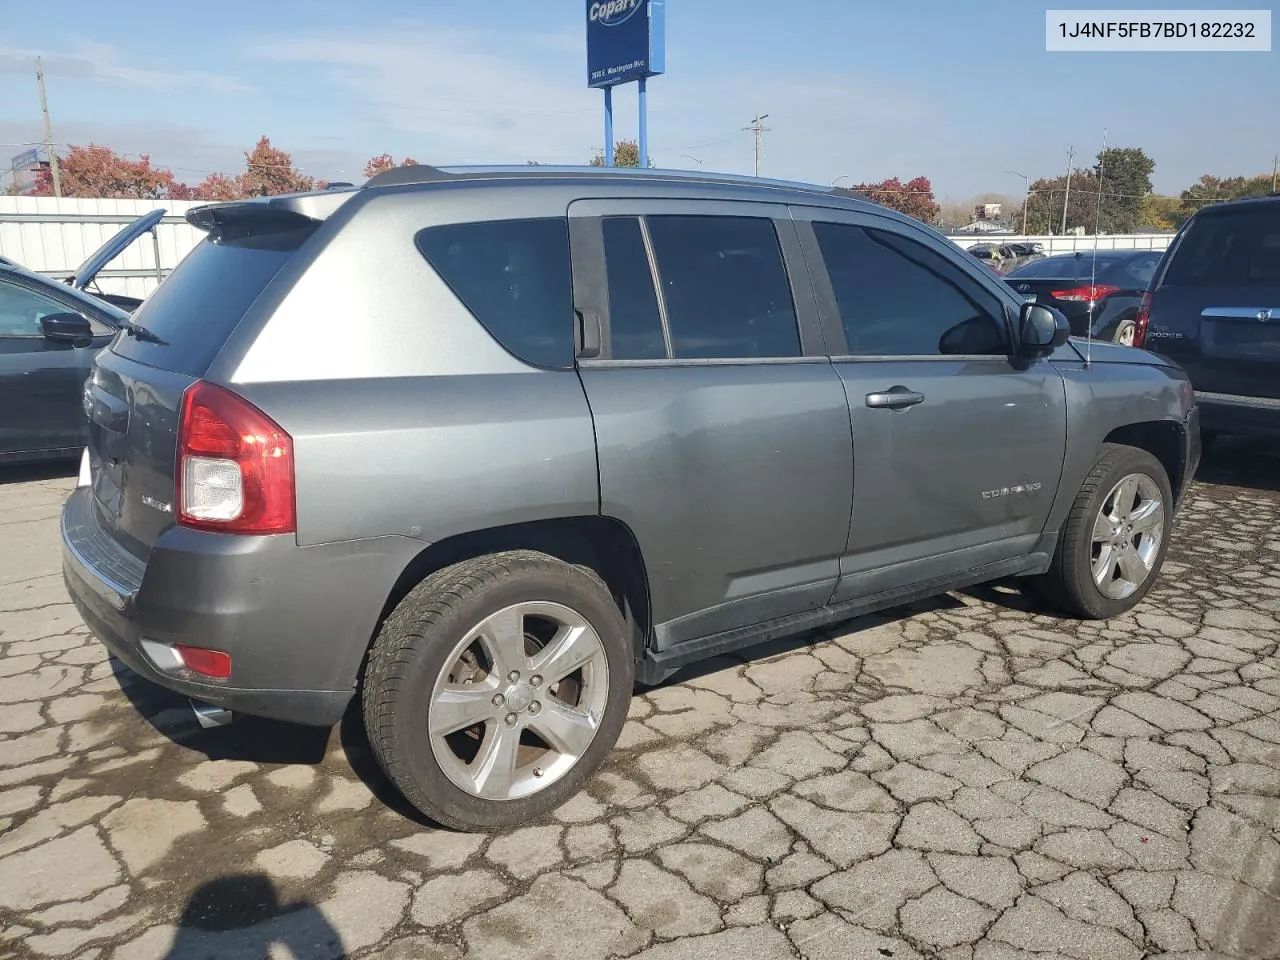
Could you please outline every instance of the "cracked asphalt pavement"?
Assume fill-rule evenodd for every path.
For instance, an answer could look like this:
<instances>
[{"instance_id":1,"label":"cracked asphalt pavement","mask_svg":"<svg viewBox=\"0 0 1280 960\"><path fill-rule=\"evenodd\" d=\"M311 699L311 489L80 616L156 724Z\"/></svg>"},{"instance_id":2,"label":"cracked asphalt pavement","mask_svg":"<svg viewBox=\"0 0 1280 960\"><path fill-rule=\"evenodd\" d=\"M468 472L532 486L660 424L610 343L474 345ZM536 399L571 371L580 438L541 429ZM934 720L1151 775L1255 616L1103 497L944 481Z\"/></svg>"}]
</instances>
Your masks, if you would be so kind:
<instances>
[{"instance_id":1,"label":"cracked asphalt pavement","mask_svg":"<svg viewBox=\"0 0 1280 960\"><path fill-rule=\"evenodd\" d=\"M444 832L414 817L377 773L357 719L321 732L241 718L225 730L200 730L184 701L134 678L87 635L60 583L56 516L73 479L11 469L0 484L0 958L63 957L110 960L293 960L606 957L1014 960L1018 958L1280 957L1280 458L1244 444L1208 459L1180 517L1160 584L1130 617L1086 625L1049 615L1008 586L969 591L700 665L635 698L619 748L583 794L545 821L492 837Z\"/></svg>"}]
</instances>

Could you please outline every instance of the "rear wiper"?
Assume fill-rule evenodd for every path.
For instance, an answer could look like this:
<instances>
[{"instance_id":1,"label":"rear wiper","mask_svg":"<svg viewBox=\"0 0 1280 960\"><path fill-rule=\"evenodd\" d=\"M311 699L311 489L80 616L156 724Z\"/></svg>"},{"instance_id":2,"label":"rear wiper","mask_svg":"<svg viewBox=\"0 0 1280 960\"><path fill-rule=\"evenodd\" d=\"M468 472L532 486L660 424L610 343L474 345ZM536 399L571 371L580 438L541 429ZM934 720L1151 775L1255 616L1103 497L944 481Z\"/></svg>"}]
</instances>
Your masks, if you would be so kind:
<instances>
[{"instance_id":1,"label":"rear wiper","mask_svg":"<svg viewBox=\"0 0 1280 960\"><path fill-rule=\"evenodd\" d=\"M160 345L167 345L167 341L145 327L129 320L125 320L120 322L120 327L126 334L131 336L140 341L152 343Z\"/></svg>"}]
</instances>

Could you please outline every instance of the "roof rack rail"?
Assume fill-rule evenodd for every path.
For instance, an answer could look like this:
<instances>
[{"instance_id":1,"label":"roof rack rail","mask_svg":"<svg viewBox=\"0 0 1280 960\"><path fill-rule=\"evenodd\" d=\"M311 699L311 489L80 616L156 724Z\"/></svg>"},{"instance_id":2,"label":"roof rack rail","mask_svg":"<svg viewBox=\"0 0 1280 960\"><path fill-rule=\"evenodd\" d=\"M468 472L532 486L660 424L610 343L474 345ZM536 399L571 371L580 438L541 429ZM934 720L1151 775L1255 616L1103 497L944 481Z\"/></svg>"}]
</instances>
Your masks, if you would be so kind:
<instances>
[{"instance_id":1,"label":"roof rack rail","mask_svg":"<svg viewBox=\"0 0 1280 960\"><path fill-rule=\"evenodd\" d=\"M385 186L423 183L449 179L451 175L436 167L425 164L411 164L402 166L392 167L374 175L366 182L366 186Z\"/></svg>"},{"instance_id":2,"label":"roof rack rail","mask_svg":"<svg viewBox=\"0 0 1280 960\"><path fill-rule=\"evenodd\" d=\"M572 177L615 177L621 179L644 179L713 184L744 185L831 195L834 191L829 187L811 183L767 179L743 175L654 168L608 167L562 165L494 165L434 167L427 164L390 168L369 179L365 187L376 187L450 181L496 179L550 179ZM841 196L852 196L847 190Z\"/></svg>"}]
</instances>

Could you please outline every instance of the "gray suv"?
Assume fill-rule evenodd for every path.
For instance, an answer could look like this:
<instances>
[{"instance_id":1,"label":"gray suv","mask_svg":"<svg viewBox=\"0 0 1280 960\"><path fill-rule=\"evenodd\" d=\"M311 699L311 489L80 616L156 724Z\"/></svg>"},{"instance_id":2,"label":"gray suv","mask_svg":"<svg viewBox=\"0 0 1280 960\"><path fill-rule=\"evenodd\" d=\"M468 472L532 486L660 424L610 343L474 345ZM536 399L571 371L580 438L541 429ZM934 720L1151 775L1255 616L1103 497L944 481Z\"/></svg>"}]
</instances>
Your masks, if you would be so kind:
<instances>
[{"instance_id":1,"label":"gray suv","mask_svg":"<svg viewBox=\"0 0 1280 960\"><path fill-rule=\"evenodd\" d=\"M985 268L916 220L806 185L646 171L562 169L436 169L420 165L382 173L360 188L198 207L187 218L209 233L99 356L83 397L91 428L81 481L62 513L66 584L89 627L135 672L190 697L210 724L225 710L329 726L359 694L370 741L387 775L414 805L443 825L479 830L526 822L565 802L602 763L622 728L635 682L656 685L686 663L996 577L1021 577L1074 616L1106 618L1134 607L1155 579L1200 445L1193 392L1176 364L1128 346L1070 341L1061 314L1021 300Z\"/></svg>"}]
</instances>

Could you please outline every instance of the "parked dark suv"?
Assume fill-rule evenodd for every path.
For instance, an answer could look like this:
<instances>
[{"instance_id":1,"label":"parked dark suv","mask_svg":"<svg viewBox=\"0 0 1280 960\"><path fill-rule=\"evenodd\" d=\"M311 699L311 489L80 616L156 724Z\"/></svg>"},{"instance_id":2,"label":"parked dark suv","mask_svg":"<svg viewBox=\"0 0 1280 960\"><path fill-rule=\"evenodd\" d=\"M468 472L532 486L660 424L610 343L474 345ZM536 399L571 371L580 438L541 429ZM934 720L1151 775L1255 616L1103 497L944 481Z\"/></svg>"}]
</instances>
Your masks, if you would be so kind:
<instances>
[{"instance_id":1,"label":"parked dark suv","mask_svg":"<svg viewBox=\"0 0 1280 960\"><path fill-rule=\"evenodd\" d=\"M1158 268L1140 314L1138 344L1176 360L1185 369L1195 388L1206 434L1258 434L1280 438L1280 194L1205 206L1182 226Z\"/></svg>"},{"instance_id":2,"label":"parked dark suv","mask_svg":"<svg viewBox=\"0 0 1280 960\"><path fill-rule=\"evenodd\" d=\"M815 187L648 171L558 169L440 170L418 165L380 174L362 188L196 208L188 218L209 234L137 313L147 338L119 336L98 358L86 398L92 427L84 481L62 511L65 581L86 621L119 658L145 676L206 705L312 724L333 724L358 692L371 742L388 776L416 806L445 825L484 829L526 821L566 801L603 761L623 726L634 682L659 683L684 663L995 577L1024 576L1074 615L1099 618L1129 611L1155 580L1200 439L1191 389L1177 366L1128 347L1096 343L1088 366L1059 313L1021 300L974 259L916 220Z\"/></svg>"}]
</instances>

